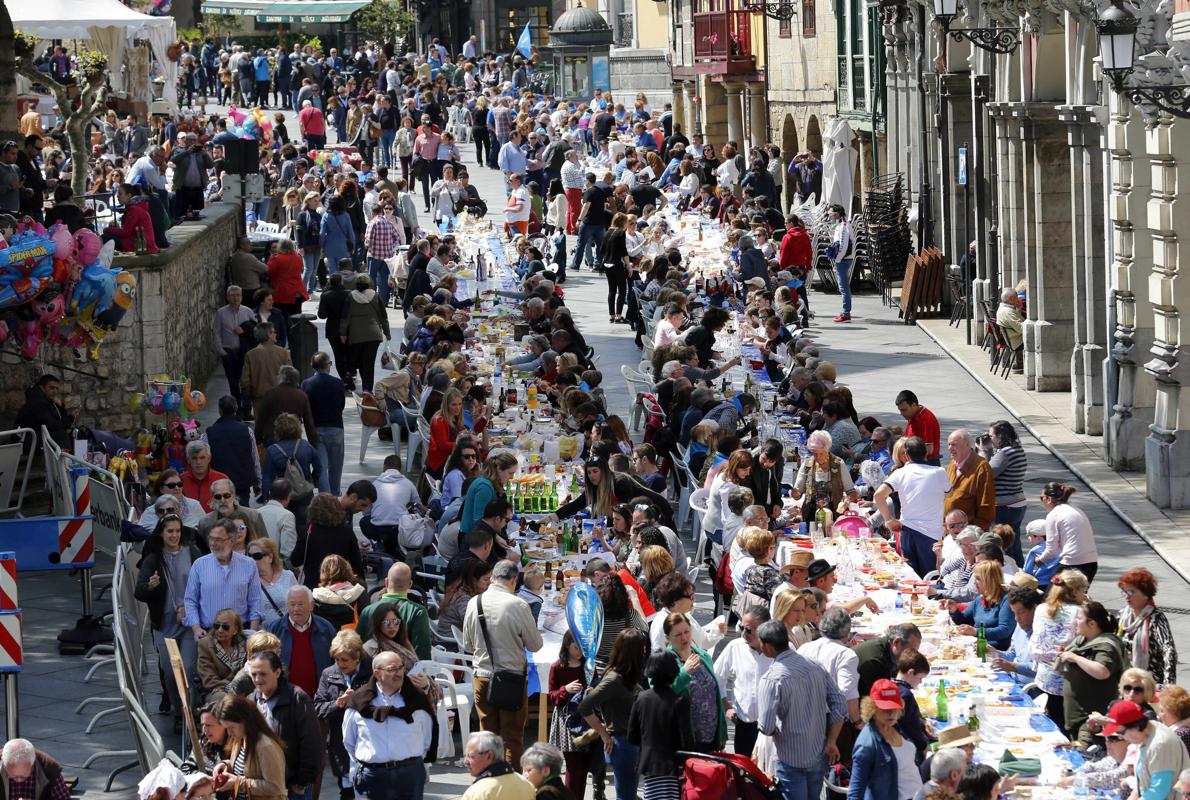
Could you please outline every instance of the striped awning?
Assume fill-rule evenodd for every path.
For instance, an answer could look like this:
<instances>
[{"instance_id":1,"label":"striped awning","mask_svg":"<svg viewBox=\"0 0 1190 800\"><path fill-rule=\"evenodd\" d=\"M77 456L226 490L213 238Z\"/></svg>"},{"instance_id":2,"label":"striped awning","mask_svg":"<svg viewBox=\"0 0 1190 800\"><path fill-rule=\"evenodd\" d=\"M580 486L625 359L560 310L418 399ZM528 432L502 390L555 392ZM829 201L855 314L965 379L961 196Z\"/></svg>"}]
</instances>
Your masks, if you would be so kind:
<instances>
[{"instance_id":1,"label":"striped awning","mask_svg":"<svg viewBox=\"0 0 1190 800\"><path fill-rule=\"evenodd\" d=\"M370 4L370 0L203 0L201 8L203 13L243 16L255 16L257 23L337 23L346 22L352 13Z\"/></svg>"}]
</instances>

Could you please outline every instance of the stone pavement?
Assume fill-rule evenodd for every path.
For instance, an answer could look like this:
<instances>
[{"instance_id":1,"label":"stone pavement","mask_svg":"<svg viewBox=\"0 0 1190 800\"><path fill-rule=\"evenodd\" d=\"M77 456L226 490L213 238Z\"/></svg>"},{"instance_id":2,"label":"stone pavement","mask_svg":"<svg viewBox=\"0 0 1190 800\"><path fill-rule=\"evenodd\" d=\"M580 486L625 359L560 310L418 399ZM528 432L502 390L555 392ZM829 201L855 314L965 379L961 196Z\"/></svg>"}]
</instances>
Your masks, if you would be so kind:
<instances>
[{"instance_id":1,"label":"stone pavement","mask_svg":"<svg viewBox=\"0 0 1190 800\"><path fill-rule=\"evenodd\" d=\"M945 433L965 425L978 433L992 420L1013 418L1004 405L919 328L904 325L874 296L856 297L853 323L839 326L830 322L837 309L837 298L812 292L811 302L818 316L811 331L827 359L838 367L841 380L852 388L860 415L873 415L884 424L900 424L893 400L900 388L912 388L937 415ZM57 654L54 638L59 629L72 625L79 609L78 580L61 573L22 576L21 588L25 619L27 665L20 678L21 732L65 763L68 773L80 776L80 791L101 792L107 771L128 758L100 761L93 770L81 770L82 761L100 749L132 749L128 722L121 712L100 721L92 735L82 733L88 717L73 714L79 699L116 694L114 671L103 669L91 685L81 682L91 663ZM1162 558L1034 436L1022 430L1022 439L1029 458L1027 493L1033 499L1047 480L1071 481L1080 489L1073 501L1091 517L1101 551L1101 572L1093 593L1111 609L1123 604L1113 579L1132 565L1151 568L1161 584L1161 606L1180 610L1169 617L1178 641L1190 641L1190 587ZM565 288L567 301L599 359L612 412L626 415L629 403L619 366L635 366L641 359L625 327L607 323L605 280L584 270L570 275ZM358 457L360 429L349 399L346 417L346 454L343 481L377 476L390 445L373 438L363 464ZM459 764L433 766L426 796L434 798L458 797L471 780ZM169 733L169 719L154 714L160 693L154 654L150 647L144 678L145 704L169 746L180 748L179 738ZM474 182L492 209L499 209L503 189L498 174L486 168L470 166ZM699 583L699 616L705 621L711 617L706 576ZM227 385L219 373L206 386L211 410ZM131 770L118 778L114 790L126 797L140 776ZM328 772L322 797L332 800L336 795ZM390 324L399 332L401 313L389 310ZM1031 502L1027 519L1040 516L1040 504ZM474 148L463 146L466 161L473 162Z\"/></svg>"}]
</instances>

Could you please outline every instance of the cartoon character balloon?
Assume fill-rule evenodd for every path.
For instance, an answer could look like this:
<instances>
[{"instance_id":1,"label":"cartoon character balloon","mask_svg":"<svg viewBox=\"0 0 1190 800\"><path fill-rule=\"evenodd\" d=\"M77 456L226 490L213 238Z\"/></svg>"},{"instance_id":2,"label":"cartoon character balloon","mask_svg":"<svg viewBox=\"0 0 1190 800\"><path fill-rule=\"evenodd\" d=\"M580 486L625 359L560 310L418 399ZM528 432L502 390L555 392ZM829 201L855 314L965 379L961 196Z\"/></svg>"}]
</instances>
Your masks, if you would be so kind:
<instances>
[{"instance_id":1,"label":"cartoon character balloon","mask_svg":"<svg viewBox=\"0 0 1190 800\"><path fill-rule=\"evenodd\" d=\"M593 683L595 671L595 658L603 630L604 616L602 604L593 586L587 583L577 583L570 589L566 603L567 620L571 631L584 656L585 673L588 683Z\"/></svg>"},{"instance_id":2,"label":"cartoon character balloon","mask_svg":"<svg viewBox=\"0 0 1190 800\"><path fill-rule=\"evenodd\" d=\"M22 223L5 248L0 249L0 309L11 308L31 300L47 287L54 274L53 258L56 248L54 241L40 224L26 225Z\"/></svg>"}]
</instances>

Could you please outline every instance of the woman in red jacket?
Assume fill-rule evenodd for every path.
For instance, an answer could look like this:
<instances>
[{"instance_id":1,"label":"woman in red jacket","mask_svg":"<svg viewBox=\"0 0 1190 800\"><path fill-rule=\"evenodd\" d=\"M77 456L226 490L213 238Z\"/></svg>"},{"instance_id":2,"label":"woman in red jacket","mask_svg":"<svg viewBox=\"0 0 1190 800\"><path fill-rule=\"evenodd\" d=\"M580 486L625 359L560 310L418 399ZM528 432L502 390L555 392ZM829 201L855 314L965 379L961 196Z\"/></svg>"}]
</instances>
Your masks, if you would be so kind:
<instances>
[{"instance_id":1,"label":"woman in red jacket","mask_svg":"<svg viewBox=\"0 0 1190 800\"><path fill-rule=\"evenodd\" d=\"M444 466L453 449L456 438L465 428L463 413L464 398L461 391L451 388L444 395L441 407L432 417L430 423L430 440L426 460L427 472L437 479L441 479Z\"/></svg>"},{"instance_id":2,"label":"woman in red jacket","mask_svg":"<svg viewBox=\"0 0 1190 800\"><path fill-rule=\"evenodd\" d=\"M270 284L273 290L276 305L286 317L300 313L302 303L309 297L303 279L304 262L292 240L286 239L280 242L277 253L268 260L268 275Z\"/></svg>"},{"instance_id":3,"label":"woman in red jacket","mask_svg":"<svg viewBox=\"0 0 1190 800\"><path fill-rule=\"evenodd\" d=\"M117 189L117 201L125 207L121 225L110 224L104 231L104 240L115 240L118 251L132 253L136 252L137 230L142 233L147 253L159 253L159 248L156 242L147 198L142 196L139 186L121 183Z\"/></svg>"}]
</instances>

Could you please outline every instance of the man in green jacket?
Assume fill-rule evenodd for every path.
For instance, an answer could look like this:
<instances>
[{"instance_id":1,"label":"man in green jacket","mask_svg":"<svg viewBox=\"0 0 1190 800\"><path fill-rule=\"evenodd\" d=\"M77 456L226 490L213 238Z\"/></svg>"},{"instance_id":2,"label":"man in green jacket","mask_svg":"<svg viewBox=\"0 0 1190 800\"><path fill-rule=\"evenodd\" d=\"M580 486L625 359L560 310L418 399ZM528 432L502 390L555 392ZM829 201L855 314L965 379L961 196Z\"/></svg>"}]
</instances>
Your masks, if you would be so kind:
<instances>
[{"instance_id":1,"label":"man in green jacket","mask_svg":"<svg viewBox=\"0 0 1190 800\"><path fill-rule=\"evenodd\" d=\"M920 648L922 637L919 629L913 623L903 623L890 626L885 635L865 641L855 646L854 650L858 658L859 689L860 697L866 697L876 680L895 678L897 660L903 650Z\"/></svg>"},{"instance_id":2,"label":"man in green jacket","mask_svg":"<svg viewBox=\"0 0 1190 800\"><path fill-rule=\"evenodd\" d=\"M372 614L381 603L393 603L407 630L411 644L420 660L429 660L431 656L431 637L430 624L427 610L424 606L407 596L413 584L411 568L406 564L398 561L389 570L385 584L385 591L376 602L368 606L361 612L356 631L365 642L372 637Z\"/></svg>"}]
</instances>

